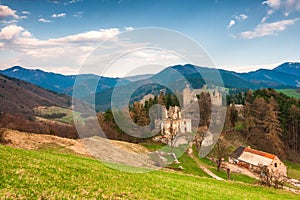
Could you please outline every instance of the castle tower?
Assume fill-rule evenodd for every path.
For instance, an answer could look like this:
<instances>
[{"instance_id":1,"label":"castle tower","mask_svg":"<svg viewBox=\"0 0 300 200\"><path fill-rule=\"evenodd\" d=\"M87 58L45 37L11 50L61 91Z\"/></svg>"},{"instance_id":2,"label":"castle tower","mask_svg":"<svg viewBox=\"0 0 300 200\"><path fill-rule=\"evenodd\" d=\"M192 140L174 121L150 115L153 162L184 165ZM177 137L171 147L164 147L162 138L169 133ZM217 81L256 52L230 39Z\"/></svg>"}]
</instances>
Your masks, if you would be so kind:
<instances>
[{"instance_id":1,"label":"castle tower","mask_svg":"<svg viewBox=\"0 0 300 200\"><path fill-rule=\"evenodd\" d=\"M185 107L189 105L191 103L192 99L192 92L189 86L187 85L185 89L183 91L183 107Z\"/></svg>"}]
</instances>

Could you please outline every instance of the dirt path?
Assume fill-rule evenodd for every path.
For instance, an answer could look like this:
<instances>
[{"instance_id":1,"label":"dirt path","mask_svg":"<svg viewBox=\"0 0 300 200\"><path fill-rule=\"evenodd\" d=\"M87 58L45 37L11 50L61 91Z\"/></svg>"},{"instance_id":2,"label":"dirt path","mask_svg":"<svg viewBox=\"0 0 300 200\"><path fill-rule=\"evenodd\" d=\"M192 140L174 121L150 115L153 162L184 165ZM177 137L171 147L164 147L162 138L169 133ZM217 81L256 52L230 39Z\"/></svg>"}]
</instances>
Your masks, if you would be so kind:
<instances>
[{"instance_id":1,"label":"dirt path","mask_svg":"<svg viewBox=\"0 0 300 200\"><path fill-rule=\"evenodd\" d=\"M259 176L253 173L248 169L240 167L236 165L228 163L229 162L224 162L223 164L225 167L230 169L231 173L240 173L248 176L255 179L259 180Z\"/></svg>"},{"instance_id":2,"label":"dirt path","mask_svg":"<svg viewBox=\"0 0 300 200\"><path fill-rule=\"evenodd\" d=\"M199 168L205 172L207 174L213 178L217 180L224 180L224 179L216 175L208 169L202 165L198 159L196 158L195 157L192 153L190 156L197 164L198 164Z\"/></svg>"}]
</instances>

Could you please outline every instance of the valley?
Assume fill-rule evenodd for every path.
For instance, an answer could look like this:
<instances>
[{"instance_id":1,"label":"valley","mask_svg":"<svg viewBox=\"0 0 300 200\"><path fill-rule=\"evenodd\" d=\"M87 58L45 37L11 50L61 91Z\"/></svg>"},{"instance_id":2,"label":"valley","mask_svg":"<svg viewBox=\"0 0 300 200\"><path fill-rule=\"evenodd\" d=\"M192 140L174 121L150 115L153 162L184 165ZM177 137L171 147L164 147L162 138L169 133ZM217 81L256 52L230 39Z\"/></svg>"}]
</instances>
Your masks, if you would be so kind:
<instances>
[{"instance_id":1,"label":"valley","mask_svg":"<svg viewBox=\"0 0 300 200\"><path fill-rule=\"evenodd\" d=\"M1 166L1 177L0 191L3 198L37 198L50 197L55 199L62 198L134 199L139 198L154 199L158 194L162 199L171 197L200 199L204 198L225 199L235 193L235 198L246 198L241 193L248 194L246 199L261 198L277 199L279 196L288 199L296 199L299 194L299 188L286 182L284 191L261 185L259 178L248 172L242 173L232 170L229 181L227 171L228 165L228 155L238 146L249 146L279 155L287 166L289 178L300 179L298 139L293 138L297 133L287 124L297 125L299 101L295 83L299 78L294 74L278 76L278 72L260 70L246 74L241 74L220 70L224 83L224 88L217 88L220 93L227 97L227 112L225 124L220 139L212 151L204 158L200 158L196 146L192 147L192 155L185 152L178 158L179 163L171 163L160 170L152 153L163 148L166 144L155 141L151 137L143 139L131 136L119 129L114 120L109 104L115 86L126 96L126 89L142 85L131 97L130 114L138 125L146 125L149 121L147 114L149 108L156 103L169 107L178 106L182 99L180 92L174 94L160 85L150 84L159 81L180 91L184 76L194 88L208 87L208 91L217 89L212 85L205 85L199 74L209 77L216 72L206 68L187 65L170 67L155 75L130 77L126 80L116 79L108 84L98 83L103 86L92 95L88 91L74 100L84 106L91 107L88 99L95 95L98 114L96 119L84 113L74 111L69 90L48 90L54 87L47 79L39 80L39 86L32 84L37 82L36 73L43 73L45 77L56 76L66 79L63 75L53 74L36 70L32 71L22 68L12 68L1 72L0 87L1 108L0 123L0 158L4 159L9 153L11 162ZM198 100L201 112L200 122L196 137L201 138L210 119L210 115L202 110L210 110L207 106L211 99L199 92ZM98 121L108 139L88 134L80 139L75 126L75 121L81 124L87 131L92 133L94 119ZM83 87L91 87L99 77L92 75L80 76ZM145 95L153 93L153 99L145 99L142 105L140 101ZM28 74L26 81L14 78L24 76L17 71ZM273 111L277 113L275 121L269 121L269 117ZM219 171L217 158L225 159ZM273 132L272 126L280 127L280 132ZM241 109L236 118L232 117L235 113L234 109ZM147 187L155 187L150 192L144 193ZM40 186L29 184L34 179ZM288 117L294 108L294 114L295 118ZM134 172L149 172L140 174L130 174ZM171 76L174 80L162 78ZM266 87L272 87L276 89L261 89ZM129 179L131 184L123 184ZM85 180L86 184L81 183L80 179ZM270 148L271 143L278 145ZM65 183L55 184L58 180ZM290 80L285 83L285 77ZM11 192L14 187L17 192ZM35 173L34 178L29 175ZM26 185L27 189L21 189ZM70 192L77 188L76 192ZM47 186L42 181L47 182Z\"/></svg>"}]
</instances>

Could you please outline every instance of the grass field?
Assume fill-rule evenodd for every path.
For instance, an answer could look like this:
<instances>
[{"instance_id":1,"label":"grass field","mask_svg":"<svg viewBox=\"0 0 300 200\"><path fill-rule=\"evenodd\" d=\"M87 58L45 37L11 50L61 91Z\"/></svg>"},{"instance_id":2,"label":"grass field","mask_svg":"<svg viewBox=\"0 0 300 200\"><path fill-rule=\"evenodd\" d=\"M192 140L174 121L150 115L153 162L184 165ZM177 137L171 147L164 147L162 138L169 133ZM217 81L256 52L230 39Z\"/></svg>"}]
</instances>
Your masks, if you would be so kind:
<instances>
[{"instance_id":1,"label":"grass field","mask_svg":"<svg viewBox=\"0 0 300 200\"><path fill-rule=\"evenodd\" d=\"M218 176L226 180L227 178L227 172L221 169L220 171L217 171L217 167L215 163L214 163L210 160L207 158L199 158L200 163L211 171ZM258 182L257 180L248 176L238 173L231 173L230 178L230 180L235 181L241 182L254 184Z\"/></svg>"},{"instance_id":2,"label":"grass field","mask_svg":"<svg viewBox=\"0 0 300 200\"><path fill-rule=\"evenodd\" d=\"M73 115L73 111L69 109L59 107L55 106L46 107L44 106L39 106L41 107L37 107L34 109L37 114L42 116L48 114L48 115L55 114L65 114L65 116L58 118L54 118L50 119L52 120L64 123L71 124L73 120L78 120L76 121L84 122L84 118L82 118L80 113L76 112L74 112L74 117Z\"/></svg>"},{"instance_id":3,"label":"grass field","mask_svg":"<svg viewBox=\"0 0 300 200\"><path fill-rule=\"evenodd\" d=\"M278 92L281 92L286 95L292 97L300 99L300 93L298 93L297 94L296 89L277 89Z\"/></svg>"},{"instance_id":4,"label":"grass field","mask_svg":"<svg viewBox=\"0 0 300 200\"><path fill-rule=\"evenodd\" d=\"M288 177L298 179L299 181L300 177L300 164L297 164L286 161L285 163L287 167L287 173Z\"/></svg>"},{"instance_id":5,"label":"grass field","mask_svg":"<svg viewBox=\"0 0 300 200\"><path fill-rule=\"evenodd\" d=\"M47 148L39 151L31 151L13 148L0 145L0 199L107 199L206 199L300 199L299 195L283 191L240 183L219 181L209 178L203 178L185 175L176 173L160 171L139 174L133 173L126 173L111 169L106 167L98 161L90 158L54 151Z\"/></svg>"}]
</instances>

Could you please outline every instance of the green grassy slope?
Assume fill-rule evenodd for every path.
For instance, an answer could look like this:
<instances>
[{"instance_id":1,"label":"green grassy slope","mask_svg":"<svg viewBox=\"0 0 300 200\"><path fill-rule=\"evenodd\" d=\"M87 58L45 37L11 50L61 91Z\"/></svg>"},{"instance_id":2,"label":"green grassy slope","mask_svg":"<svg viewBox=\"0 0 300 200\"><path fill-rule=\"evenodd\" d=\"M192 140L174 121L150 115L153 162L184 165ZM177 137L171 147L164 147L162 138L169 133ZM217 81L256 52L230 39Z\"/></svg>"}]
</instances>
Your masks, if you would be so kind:
<instances>
[{"instance_id":1,"label":"green grassy slope","mask_svg":"<svg viewBox=\"0 0 300 200\"><path fill-rule=\"evenodd\" d=\"M277 89L276 91L280 92L288 96L300 99L300 93L298 93L297 94L296 89Z\"/></svg>"},{"instance_id":2,"label":"green grassy slope","mask_svg":"<svg viewBox=\"0 0 300 200\"><path fill-rule=\"evenodd\" d=\"M285 161L285 163L287 167L287 173L288 177L298 179L300 179L300 164L292 163L288 161Z\"/></svg>"},{"instance_id":3,"label":"green grassy slope","mask_svg":"<svg viewBox=\"0 0 300 200\"><path fill-rule=\"evenodd\" d=\"M73 124L71 123L76 120L80 122L84 122L85 119L81 116L81 113L75 112L73 117L73 111L70 109L54 106L48 106L50 107L42 106L38 106L40 107L36 107L34 110L37 115L42 117L48 119L45 117L42 116L48 115L52 115L55 114L59 115L60 114L64 114L65 116L54 118L47 118L49 119L51 120L69 124Z\"/></svg>"},{"instance_id":4,"label":"green grassy slope","mask_svg":"<svg viewBox=\"0 0 300 200\"><path fill-rule=\"evenodd\" d=\"M98 161L90 158L46 150L32 151L17 149L0 145L0 199L10 198L15 199L89 199L93 198L98 199L205 199L295 199L299 199L299 195L279 190L230 182L217 181L210 178L203 178L183 175L175 173L159 171L139 174L126 173L111 169L106 167Z\"/></svg>"}]
</instances>

